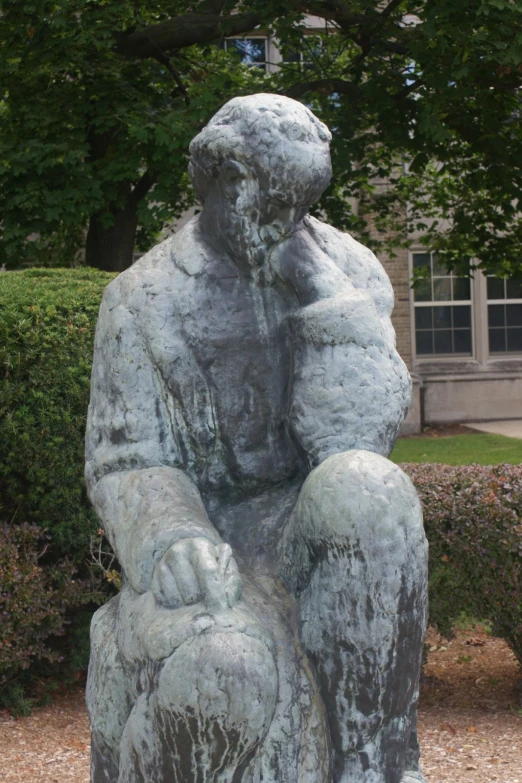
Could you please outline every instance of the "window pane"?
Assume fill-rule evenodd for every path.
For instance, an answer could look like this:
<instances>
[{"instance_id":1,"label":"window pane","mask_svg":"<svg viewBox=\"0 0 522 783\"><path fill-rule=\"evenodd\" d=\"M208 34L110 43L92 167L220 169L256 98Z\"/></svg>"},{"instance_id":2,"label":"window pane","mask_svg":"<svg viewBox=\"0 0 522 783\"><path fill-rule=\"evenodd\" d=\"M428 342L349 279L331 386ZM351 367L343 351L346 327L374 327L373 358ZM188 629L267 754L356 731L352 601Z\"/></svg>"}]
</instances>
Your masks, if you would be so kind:
<instances>
[{"instance_id":1,"label":"window pane","mask_svg":"<svg viewBox=\"0 0 522 783\"><path fill-rule=\"evenodd\" d=\"M439 307L433 307L434 321L435 328L451 328L452 324L451 319L451 312L452 308L449 306Z\"/></svg>"},{"instance_id":2,"label":"window pane","mask_svg":"<svg viewBox=\"0 0 522 783\"><path fill-rule=\"evenodd\" d=\"M414 300L419 302L422 301L432 301L431 280L422 280L417 283L414 288Z\"/></svg>"},{"instance_id":3,"label":"window pane","mask_svg":"<svg viewBox=\"0 0 522 783\"><path fill-rule=\"evenodd\" d=\"M518 298L522 299L522 283L519 281L506 280L507 298Z\"/></svg>"},{"instance_id":4,"label":"window pane","mask_svg":"<svg viewBox=\"0 0 522 783\"><path fill-rule=\"evenodd\" d=\"M491 277L487 277L487 295L488 299L505 299L505 292L504 285L505 281L502 279Z\"/></svg>"},{"instance_id":5,"label":"window pane","mask_svg":"<svg viewBox=\"0 0 522 783\"><path fill-rule=\"evenodd\" d=\"M437 276L445 276L449 275L449 274L445 266L441 264L439 264L437 255L433 253L432 259L433 267L433 274Z\"/></svg>"},{"instance_id":6,"label":"window pane","mask_svg":"<svg viewBox=\"0 0 522 783\"><path fill-rule=\"evenodd\" d=\"M505 352L506 350L505 329L493 329L489 328L489 347L490 353L499 352Z\"/></svg>"},{"instance_id":7,"label":"window pane","mask_svg":"<svg viewBox=\"0 0 522 783\"><path fill-rule=\"evenodd\" d=\"M452 345L452 334L451 330L438 330L434 332L435 353L440 354L450 354L453 352Z\"/></svg>"},{"instance_id":8,"label":"window pane","mask_svg":"<svg viewBox=\"0 0 522 783\"><path fill-rule=\"evenodd\" d=\"M522 351L522 328L512 328L507 330L507 351Z\"/></svg>"},{"instance_id":9,"label":"window pane","mask_svg":"<svg viewBox=\"0 0 522 783\"><path fill-rule=\"evenodd\" d=\"M415 309L415 323L417 329L431 329L433 325L432 308L428 307L420 307Z\"/></svg>"},{"instance_id":10,"label":"window pane","mask_svg":"<svg viewBox=\"0 0 522 783\"><path fill-rule=\"evenodd\" d=\"M522 304L507 304L506 306L507 326L522 326Z\"/></svg>"},{"instance_id":11,"label":"window pane","mask_svg":"<svg viewBox=\"0 0 522 783\"><path fill-rule=\"evenodd\" d=\"M241 63L249 65L255 65L263 67L266 61L265 44L265 39L244 38L238 38L227 40L227 50L230 51L235 48L240 57Z\"/></svg>"},{"instance_id":12,"label":"window pane","mask_svg":"<svg viewBox=\"0 0 522 783\"><path fill-rule=\"evenodd\" d=\"M451 300L451 280L448 276L448 278L434 278L433 283L434 301L444 301Z\"/></svg>"},{"instance_id":13,"label":"window pane","mask_svg":"<svg viewBox=\"0 0 522 783\"><path fill-rule=\"evenodd\" d=\"M470 278L453 278L453 300L470 300Z\"/></svg>"},{"instance_id":14,"label":"window pane","mask_svg":"<svg viewBox=\"0 0 522 783\"><path fill-rule=\"evenodd\" d=\"M471 306L467 305L460 306L455 306L452 308L453 314L453 325L455 328L470 327L471 325Z\"/></svg>"},{"instance_id":15,"label":"window pane","mask_svg":"<svg viewBox=\"0 0 522 783\"><path fill-rule=\"evenodd\" d=\"M299 52L289 49L285 49L282 53L283 61L287 63L298 63L302 60Z\"/></svg>"},{"instance_id":16,"label":"window pane","mask_svg":"<svg viewBox=\"0 0 522 783\"><path fill-rule=\"evenodd\" d=\"M454 348L456 353L460 353L471 354L471 330L464 329L460 330L458 329L454 331Z\"/></svg>"},{"instance_id":17,"label":"window pane","mask_svg":"<svg viewBox=\"0 0 522 783\"><path fill-rule=\"evenodd\" d=\"M488 309L489 327L499 327L505 325L505 305L489 305Z\"/></svg>"},{"instance_id":18,"label":"window pane","mask_svg":"<svg viewBox=\"0 0 522 783\"><path fill-rule=\"evenodd\" d=\"M416 331L416 349L417 355L433 354L433 338L432 340L433 333L430 331Z\"/></svg>"},{"instance_id":19,"label":"window pane","mask_svg":"<svg viewBox=\"0 0 522 783\"><path fill-rule=\"evenodd\" d=\"M413 253L413 264L414 268L425 267L431 268L431 257L429 253Z\"/></svg>"},{"instance_id":20,"label":"window pane","mask_svg":"<svg viewBox=\"0 0 522 783\"><path fill-rule=\"evenodd\" d=\"M303 54L303 59L308 60L321 55L325 48L322 39L318 36L307 36L304 43Z\"/></svg>"}]
</instances>

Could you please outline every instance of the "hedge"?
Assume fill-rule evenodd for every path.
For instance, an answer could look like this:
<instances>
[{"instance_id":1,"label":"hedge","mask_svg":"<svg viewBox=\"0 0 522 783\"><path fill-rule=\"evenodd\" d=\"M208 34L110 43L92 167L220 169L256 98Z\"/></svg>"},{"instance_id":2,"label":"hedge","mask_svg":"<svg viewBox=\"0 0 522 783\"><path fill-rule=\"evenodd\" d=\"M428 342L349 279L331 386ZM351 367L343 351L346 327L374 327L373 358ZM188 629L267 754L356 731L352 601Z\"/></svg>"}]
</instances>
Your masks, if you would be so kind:
<instances>
[{"instance_id":1,"label":"hedge","mask_svg":"<svg viewBox=\"0 0 522 783\"><path fill-rule=\"evenodd\" d=\"M430 547L429 566L429 620L444 636L450 636L455 622L462 612L491 623L492 633L507 640L522 665L522 466L505 465L489 466L451 466L435 464L401 464L416 486L423 506L425 528Z\"/></svg>"},{"instance_id":2,"label":"hedge","mask_svg":"<svg viewBox=\"0 0 522 783\"><path fill-rule=\"evenodd\" d=\"M102 292L113 275L89 269L73 270L32 269L25 271L0 273L0 515L3 521L30 522L48 530L51 536L50 546L56 557L70 556L76 562L82 562L91 535L98 525L87 500L83 480L85 416L88 403L94 331Z\"/></svg>"},{"instance_id":3,"label":"hedge","mask_svg":"<svg viewBox=\"0 0 522 783\"><path fill-rule=\"evenodd\" d=\"M73 588L72 565L78 569L76 580L86 576L90 542L99 524L86 496L83 480L84 438L94 331L102 291L113 275L85 268L77 270L39 269L0 274L0 523L10 528L0 541L0 563L4 569L1 607L17 607L17 625L10 625L9 643L15 647L20 670L51 658L55 648L45 641L61 634L86 598ZM402 464L418 489L424 507L426 530L430 545L430 620L443 634L450 634L454 622L463 611L477 618L490 620L495 633L509 642L522 664L522 467L507 465L492 467ZM20 579L7 568L13 558L23 565L27 579ZM42 530L47 534L45 556L39 558ZM61 596L55 587L61 578L64 589ZM83 591L93 591L92 581ZM39 641L31 647L31 636ZM8 676L17 675L12 666Z\"/></svg>"},{"instance_id":4,"label":"hedge","mask_svg":"<svg viewBox=\"0 0 522 783\"><path fill-rule=\"evenodd\" d=\"M99 577L87 563L90 541L99 524L86 496L83 479L85 417L88 402L94 330L103 289L114 275L88 269L74 270L35 269L0 274L0 706L14 703L19 712L25 709L24 689L36 676L59 679L86 662L89 613L86 603L100 601Z\"/></svg>"}]
</instances>

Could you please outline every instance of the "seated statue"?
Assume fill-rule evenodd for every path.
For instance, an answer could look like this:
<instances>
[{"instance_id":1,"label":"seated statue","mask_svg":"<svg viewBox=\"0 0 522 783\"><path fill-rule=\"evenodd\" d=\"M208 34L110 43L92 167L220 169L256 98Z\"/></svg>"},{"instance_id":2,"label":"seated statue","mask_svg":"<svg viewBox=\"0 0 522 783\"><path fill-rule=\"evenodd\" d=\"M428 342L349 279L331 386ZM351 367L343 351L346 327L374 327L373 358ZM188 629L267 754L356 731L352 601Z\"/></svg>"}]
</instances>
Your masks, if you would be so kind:
<instances>
[{"instance_id":1,"label":"seated statue","mask_svg":"<svg viewBox=\"0 0 522 783\"><path fill-rule=\"evenodd\" d=\"M426 619L427 548L419 500L407 475L387 459L408 406L411 379L396 350L390 318L394 298L388 278L374 255L349 236L306 214L330 180L329 130L306 107L283 96L261 94L230 100L191 143L190 175L203 206L201 213L109 284L103 298L97 328L86 446L86 477L89 495L122 567L123 590L93 616L88 698L92 735L92 783L413 783L421 780L416 725L419 674Z\"/></svg>"}]
</instances>

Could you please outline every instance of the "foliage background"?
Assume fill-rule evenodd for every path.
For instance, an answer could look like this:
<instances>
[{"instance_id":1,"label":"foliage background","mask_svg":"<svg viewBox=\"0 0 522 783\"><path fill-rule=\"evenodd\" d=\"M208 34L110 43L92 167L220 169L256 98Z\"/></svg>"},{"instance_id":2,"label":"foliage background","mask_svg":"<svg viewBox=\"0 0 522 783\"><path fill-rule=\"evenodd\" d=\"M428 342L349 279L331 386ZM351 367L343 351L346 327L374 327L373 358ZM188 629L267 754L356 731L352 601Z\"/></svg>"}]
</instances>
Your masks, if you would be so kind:
<instances>
[{"instance_id":1,"label":"foliage background","mask_svg":"<svg viewBox=\"0 0 522 783\"><path fill-rule=\"evenodd\" d=\"M164 223L179 215L194 199L185 173L188 141L229 97L262 91L283 93L308 103L333 130L334 180L318 206L334 225L348 229L375 248L384 241L391 247L407 240L408 229L425 234L425 245L438 251L441 260L467 274L470 257L494 274L522 275L522 220L518 204L522 185L522 137L519 90L522 83L522 4L511 0L286 0L204 0L144 0L3 0L0 33L3 56L0 62L0 263L67 265L86 244L88 264L109 269L127 236L137 230L137 248L147 250ZM275 74L241 65L234 53L222 50L223 39L233 34L255 34L274 33L284 49L306 53L307 65L287 63ZM320 20L312 41L302 26L306 13Z\"/></svg>"}]
</instances>

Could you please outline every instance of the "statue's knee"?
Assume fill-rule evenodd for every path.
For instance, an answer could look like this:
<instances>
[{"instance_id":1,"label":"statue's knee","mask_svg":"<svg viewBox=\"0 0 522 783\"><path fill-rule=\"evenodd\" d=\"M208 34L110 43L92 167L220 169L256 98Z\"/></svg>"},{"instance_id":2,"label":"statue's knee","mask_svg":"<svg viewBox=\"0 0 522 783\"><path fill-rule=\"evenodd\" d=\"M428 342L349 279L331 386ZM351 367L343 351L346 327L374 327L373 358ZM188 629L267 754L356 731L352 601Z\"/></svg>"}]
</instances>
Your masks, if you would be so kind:
<instances>
[{"instance_id":1,"label":"statue's knee","mask_svg":"<svg viewBox=\"0 0 522 783\"><path fill-rule=\"evenodd\" d=\"M332 455L311 472L303 487L295 510L300 534L310 541L342 548L346 547L352 551L358 547L370 552L379 559L388 560L394 552L398 555L412 548L421 551L426 549L421 507L415 489L406 474L396 465L385 458L372 452L356 450Z\"/></svg>"},{"instance_id":2,"label":"statue's knee","mask_svg":"<svg viewBox=\"0 0 522 783\"><path fill-rule=\"evenodd\" d=\"M182 644L166 661L161 674L156 697L158 708L176 716L191 715L212 734L216 722L224 733L232 736L237 734L246 746L257 742L266 734L274 712L277 696L278 676L273 656L264 641L244 633L235 631L203 633L190 642Z\"/></svg>"}]
</instances>

